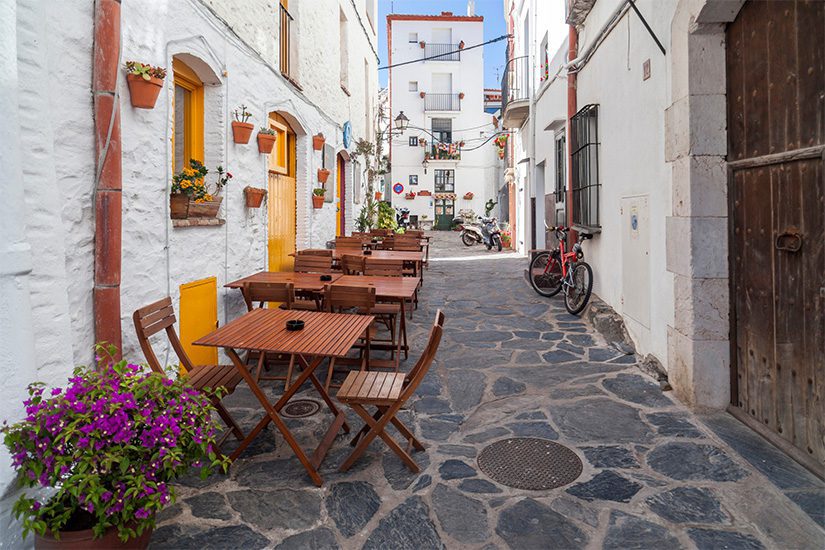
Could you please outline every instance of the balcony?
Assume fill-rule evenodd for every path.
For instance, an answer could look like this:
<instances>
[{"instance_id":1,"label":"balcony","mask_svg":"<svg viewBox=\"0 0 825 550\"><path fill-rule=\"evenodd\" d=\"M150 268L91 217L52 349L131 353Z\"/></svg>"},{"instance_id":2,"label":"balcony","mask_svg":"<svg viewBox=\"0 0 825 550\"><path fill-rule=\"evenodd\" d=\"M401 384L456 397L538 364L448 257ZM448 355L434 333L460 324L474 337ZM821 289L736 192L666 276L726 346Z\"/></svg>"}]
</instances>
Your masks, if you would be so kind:
<instances>
[{"instance_id":1,"label":"balcony","mask_svg":"<svg viewBox=\"0 0 825 550\"><path fill-rule=\"evenodd\" d=\"M429 161L457 161L461 159L461 149L457 143L440 143L436 144L432 144L429 149L425 151L425 159Z\"/></svg>"},{"instance_id":2,"label":"balcony","mask_svg":"<svg viewBox=\"0 0 825 550\"><path fill-rule=\"evenodd\" d=\"M425 111L461 111L461 94L445 93L427 93L425 96Z\"/></svg>"},{"instance_id":3,"label":"balcony","mask_svg":"<svg viewBox=\"0 0 825 550\"><path fill-rule=\"evenodd\" d=\"M529 114L530 83L529 60L528 56L521 56L509 60L505 68L501 86L502 92L502 124L508 128L517 128L521 126Z\"/></svg>"},{"instance_id":4,"label":"balcony","mask_svg":"<svg viewBox=\"0 0 825 550\"><path fill-rule=\"evenodd\" d=\"M425 57L430 61L460 61L460 48L459 44L428 44L425 45Z\"/></svg>"}]
</instances>

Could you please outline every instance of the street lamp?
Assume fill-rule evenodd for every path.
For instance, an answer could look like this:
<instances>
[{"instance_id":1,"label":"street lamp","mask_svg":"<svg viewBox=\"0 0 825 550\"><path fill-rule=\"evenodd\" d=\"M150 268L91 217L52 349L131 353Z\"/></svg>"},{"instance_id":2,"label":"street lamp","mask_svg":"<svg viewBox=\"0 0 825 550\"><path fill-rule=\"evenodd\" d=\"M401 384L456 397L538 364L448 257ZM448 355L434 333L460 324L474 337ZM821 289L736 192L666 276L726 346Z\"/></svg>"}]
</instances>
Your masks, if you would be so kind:
<instances>
[{"instance_id":1,"label":"street lamp","mask_svg":"<svg viewBox=\"0 0 825 550\"><path fill-rule=\"evenodd\" d=\"M429 163L426 156L422 162L422 164L424 171L425 176L427 174L427 170Z\"/></svg>"},{"instance_id":2,"label":"street lamp","mask_svg":"<svg viewBox=\"0 0 825 550\"><path fill-rule=\"evenodd\" d=\"M402 110L399 115L395 119L395 125L398 130L403 132L408 128L409 120L404 114Z\"/></svg>"}]
</instances>

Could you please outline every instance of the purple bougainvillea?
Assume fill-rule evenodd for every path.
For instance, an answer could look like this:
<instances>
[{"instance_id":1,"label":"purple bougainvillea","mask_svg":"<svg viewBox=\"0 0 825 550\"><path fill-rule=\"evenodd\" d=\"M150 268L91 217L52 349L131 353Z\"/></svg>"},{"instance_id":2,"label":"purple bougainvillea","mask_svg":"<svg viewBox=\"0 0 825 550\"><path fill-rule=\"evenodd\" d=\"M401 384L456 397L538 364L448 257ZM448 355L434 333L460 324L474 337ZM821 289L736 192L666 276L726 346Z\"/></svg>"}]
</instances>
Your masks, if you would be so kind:
<instances>
[{"instance_id":1,"label":"purple bougainvillea","mask_svg":"<svg viewBox=\"0 0 825 550\"><path fill-rule=\"evenodd\" d=\"M154 526L155 516L164 506L174 501L174 491L169 482L197 466L204 478L216 469L226 470L228 462L215 451L217 426L212 419L213 408L208 398L187 385L185 378L173 381L142 366L102 359L97 369L82 367L75 370L66 388L56 388L46 392L43 383L29 385L29 398L24 402L26 417L16 424L2 426L5 441L22 486L49 488L50 497L42 500L27 494L22 495L13 508L16 516L23 519L24 536L32 531L57 533L72 526L80 516L90 519L96 536L101 536L111 527L118 528L121 539L126 540ZM100 355L112 357L100 348Z\"/></svg>"}]
</instances>

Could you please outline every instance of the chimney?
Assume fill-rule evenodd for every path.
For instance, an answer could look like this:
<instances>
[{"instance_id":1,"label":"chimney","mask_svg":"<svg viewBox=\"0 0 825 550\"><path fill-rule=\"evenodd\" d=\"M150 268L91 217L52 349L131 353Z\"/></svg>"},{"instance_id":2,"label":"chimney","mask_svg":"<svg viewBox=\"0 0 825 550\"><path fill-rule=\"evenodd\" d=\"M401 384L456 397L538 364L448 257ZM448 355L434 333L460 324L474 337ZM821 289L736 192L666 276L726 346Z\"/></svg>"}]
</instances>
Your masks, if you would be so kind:
<instances>
[{"instance_id":1,"label":"chimney","mask_svg":"<svg viewBox=\"0 0 825 550\"><path fill-rule=\"evenodd\" d=\"M476 15L475 14L475 0L468 0L467 9L467 15L471 17Z\"/></svg>"}]
</instances>

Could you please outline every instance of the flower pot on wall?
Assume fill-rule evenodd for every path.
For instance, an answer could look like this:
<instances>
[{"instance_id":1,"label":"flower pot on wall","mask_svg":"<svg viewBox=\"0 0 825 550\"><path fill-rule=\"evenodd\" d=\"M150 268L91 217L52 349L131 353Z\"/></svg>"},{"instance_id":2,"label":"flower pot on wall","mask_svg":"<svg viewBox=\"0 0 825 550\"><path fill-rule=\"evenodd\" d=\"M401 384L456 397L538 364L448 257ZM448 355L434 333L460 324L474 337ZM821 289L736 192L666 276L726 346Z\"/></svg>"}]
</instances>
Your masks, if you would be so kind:
<instances>
[{"instance_id":1,"label":"flower pot on wall","mask_svg":"<svg viewBox=\"0 0 825 550\"><path fill-rule=\"evenodd\" d=\"M163 85L163 80L151 76L148 81L139 75L131 74L127 74L127 82L130 93L130 98L132 106L136 108L153 109Z\"/></svg>"},{"instance_id":2,"label":"flower pot on wall","mask_svg":"<svg viewBox=\"0 0 825 550\"><path fill-rule=\"evenodd\" d=\"M254 125L250 123L236 121L232 121L233 138L235 143L242 144L247 144L251 137L252 132L254 129Z\"/></svg>"},{"instance_id":3,"label":"flower pot on wall","mask_svg":"<svg viewBox=\"0 0 825 550\"><path fill-rule=\"evenodd\" d=\"M463 198L466 200L471 200L474 198L474 194L471 192L466 192Z\"/></svg>"},{"instance_id":4,"label":"flower pot on wall","mask_svg":"<svg viewBox=\"0 0 825 550\"><path fill-rule=\"evenodd\" d=\"M259 132L257 135L257 140L259 152L263 154L270 154L274 147L276 140L276 134L267 134Z\"/></svg>"},{"instance_id":5,"label":"flower pot on wall","mask_svg":"<svg viewBox=\"0 0 825 550\"><path fill-rule=\"evenodd\" d=\"M312 196L312 200L313 208L315 209L319 209L323 208L325 197L325 195L321 195L313 194Z\"/></svg>"},{"instance_id":6,"label":"flower pot on wall","mask_svg":"<svg viewBox=\"0 0 825 550\"><path fill-rule=\"evenodd\" d=\"M462 100L466 97L465 96L464 92L460 92L459 95L459 99L463 99Z\"/></svg>"},{"instance_id":7,"label":"flower pot on wall","mask_svg":"<svg viewBox=\"0 0 825 550\"><path fill-rule=\"evenodd\" d=\"M318 181L323 184L326 183L330 174L330 170L323 168L319 169L318 169L317 173Z\"/></svg>"},{"instance_id":8,"label":"flower pot on wall","mask_svg":"<svg viewBox=\"0 0 825 550\"><path fill-rule=\"evenodd\" d=\"M244 188L244 191L246 207L251 208L260 208L263 201L267 193L265 189L256 188L248 186Z\"/></svg>"},{"instance_id":9,"label":"flower pot on wall","mask_svg":"<svg viewBox=\"0 0 825 550\"><path fill-rule=\"evenodd\" d=\"M425 98L426 94L426 92L423 91L419 92L420 99L421 98Z\"/></svg>"},{"instance_id":10,"label":"flower pot on wall","mask_svg":"<svg viewBox=\"0 0 825 550\"><path fill-rule=\"evenodd\" d=\"M428 190L422 190L418 192L418 195L423 197L424 196L432 196L432 193Z\"/></svg>"},{"instance_id":11,"label":"flower pot on wall","mask_svg":"<svg viewBox=\"0 0 825 550\"><path fill-rule=\"evenodd\" d=\"M376 201L377 199L379 202L382 198L382 193L380 192L375 192L374 196Z\"/></svg>"},{"instance_id":12,"label":"flower pot on wall","mask_svg":"<svg viewBox=\"0 0 825 550\"><path fill-rule=\"evenodd\" d=\"M219 209L223 199L223 196L217 196L211 201L197 202L191 199L188 209L188 217L214 218L217 217Z\"/></svg>"},{"instance_id":13,"label":"flower pot on wall","mask_svg":"<svg viewBox=\"0 0 825 550\"><path fill-rule=\"evenodd\" d=\"M320 133L313 136L313 149L320 152L323 148L325 143L325 139L324 134Z\"/></svg>"},{"instance_id":14,"label":"flower pot on wall","mask_svg":"<svg viewBox=\"0 0 825 550\"><path fill-rule=\"evenodd\" d=\"M190 199L188 195L181 193L170 194L170 217L173 219L186 219L188 216L189 205Z\"/></svg>"},{"instance_id":15,"label":"flower pot on wall","mask_svg":"<svg viewBox=\"0 0 825 550\"><path fill-rule=\"evenodd\" d=\"M421 49L424 49L426 45L426 42L424 41L419 41L419 45Z\"/></svg>"}]
</instances>

